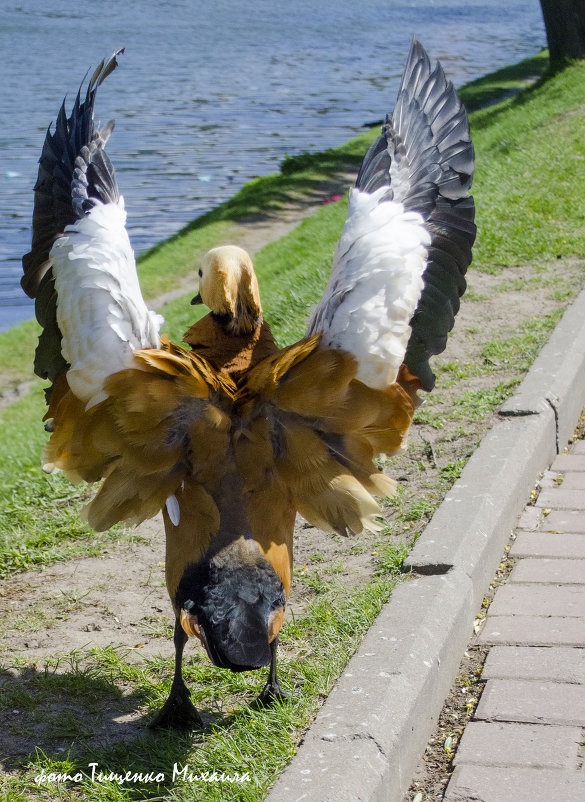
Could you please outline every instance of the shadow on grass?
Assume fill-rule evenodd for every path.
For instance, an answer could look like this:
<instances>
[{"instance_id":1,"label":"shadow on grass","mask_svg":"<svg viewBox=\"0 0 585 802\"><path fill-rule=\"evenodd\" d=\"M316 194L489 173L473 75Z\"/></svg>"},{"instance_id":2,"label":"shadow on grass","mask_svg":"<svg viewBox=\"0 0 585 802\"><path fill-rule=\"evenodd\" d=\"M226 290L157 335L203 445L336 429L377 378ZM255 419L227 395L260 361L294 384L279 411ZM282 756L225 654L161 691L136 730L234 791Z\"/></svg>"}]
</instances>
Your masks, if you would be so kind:
<instances>
[{"instance_id":1,"label":"shadow on grass","mask_svg":"<svg viewBox=\"0 0 585 802\"><path fill-rule=\"evenodd\" d=\"M233 723L236 713L200 708L205 728L185 731L148 728L161 688L153 685L151 691L144 685L127 693L119 677L106 678L92 675L92 670L75 667L59 673L29 665L21 668L0 669L0 763L2 770L20 778L21 788L36 786L35 778L44 776L44 785L53 791L57 788L82 791L97 786L118 785L123 798L132 800L149 799L170 789L182 777L174 775L183 770L193 752L213 732L228 729ZM84 775L84 783L46 779L51 774ZM122 776L128 772L141 778L122 783L109 777L111 772ZM100 771L105 778L92 781L92 771L97 779ZM146 707L151 708L148 713L135 711Z\"/></svg>"},{"instance_id":2,"label":"shadow on grass","mask_svg":"<svg viewBox=\"0 0 585 802\"><path fill-rule=\"evenodd\" d=\"M38 669L35 664L18 669L0 669L0 754L8 764L18 765L38 747L55 757L67 750L74 754L87 752L88 748L101 748L147 735L155 738L165 732L184 737L185 732L147 729L162 688L153 684L152 691L143 686L127 693L119 687L120 683L100 677L92 677L90 671L73 670L60 673ZM203 735L210 730L230 726L233 720L233 713L224 713L204 708L200 710L204 724L204 729L194 729L188 740ZM150 708L149 712L135 712L146 706Z\"/></svg>"},{"instance_id":3,"label":"shadow on grass","mask_svg":"<svg viewBox=\"0 0 585 802\"><path fill-rule=\"evenodd\" d=\"M538 85L548 73L549 63L547 50L543 50L534 56L512 65L503 68L480 78L460 88L458 93L468 112L472 112L495 104L514 96L526 89L528 83L535 81Z\"/></svg>"},{"instance_id":4,"label":"shadow on grass","mask_svg":"<svg viewBox=\"0 0 585 802\"><path fill-rule=\"evenodd\" d=\"M224 221L252 224L278 218L278 213L284 206L301 211L318 203L329 191L333 193L348 182L342 179L342 174L357 174L365 148L363 152L354 156L345 151L339 154L332 151L314 154L305 154L285 160L282 165L283 173L253 180L247 184L232 198L216 208L189 223L168 239L156 245L141 255L139 262L154 255L167 245L181 239L187 234L217 222ZM320 171L317 177L311 170Z\"/></svg>"}]
</instances>

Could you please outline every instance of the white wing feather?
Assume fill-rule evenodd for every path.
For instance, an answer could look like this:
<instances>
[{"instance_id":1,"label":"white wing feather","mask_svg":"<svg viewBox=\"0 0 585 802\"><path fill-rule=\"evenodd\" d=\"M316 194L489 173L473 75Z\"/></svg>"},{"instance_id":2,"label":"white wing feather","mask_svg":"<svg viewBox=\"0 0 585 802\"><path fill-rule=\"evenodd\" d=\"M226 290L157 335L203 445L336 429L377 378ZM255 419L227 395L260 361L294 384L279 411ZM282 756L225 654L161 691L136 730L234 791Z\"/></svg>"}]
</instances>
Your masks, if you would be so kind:
<instances>
[{"instance_id":1,"label":"white wing feather","mask_svg":"<svg viewBox=\"0 0 585 802\"><path fill-rule=\"evenodd\" d=\"M62 335L62 354L71 367L66 375L72 391L90 407L104 399L103 382L110 374L134 366L133 353L135 349L158 347L162 317L147 309L140 290L134 256L125 227L126 215L122 197L118 202L105 204L97 201L88 213L65 229L65 233L55 243L50 253L58 298L57 319Z\"/></svg>"},{"instance_id":2,"label":"white wing feather","mask_svg":"<svg viewBox=\"0 0 585 802\"><path fill-rule=\"evenodd\" d=\"M371 194L354 188L350 192L348 215L336 252L329 282L320 303L309 320L308 333L322 332L322 347L347 350L358 360L357 378L372 387L382 389L394 382L403 360L411 329L409 324L423 289L422 275L425 268L430 237L424 226L422 216L416 212L405 212L402 204L391 200L382 201L388 187L382 187Z\"/></svg>"}]
</instances>

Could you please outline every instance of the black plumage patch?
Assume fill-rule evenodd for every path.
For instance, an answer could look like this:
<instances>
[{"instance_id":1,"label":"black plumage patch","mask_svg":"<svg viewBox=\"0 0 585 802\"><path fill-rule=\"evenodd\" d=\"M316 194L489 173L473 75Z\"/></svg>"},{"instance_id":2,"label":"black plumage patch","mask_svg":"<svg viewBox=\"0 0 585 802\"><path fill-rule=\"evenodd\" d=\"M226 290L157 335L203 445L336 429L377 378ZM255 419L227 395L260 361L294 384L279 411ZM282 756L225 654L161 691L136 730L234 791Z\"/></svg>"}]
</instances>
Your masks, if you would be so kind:
<instances>
[{"instance_id":1,"label":"black plumage patch","mask_svg":"<svg viewBox=\"0 0 585 802\"><path fill-rule=\"evenodd\" d=\"M255 669L270 664L271 652L268 637L268 620L271 612L286 603L283 585L272 566L260 553L254 541L247 539L245 548L228 548L218 554L206 557L187 568L179 584L176 596L176 605L180 610L190 600L189 612L196 615L204 644L210 658L215 665L236 672Z\"/></svg>"}]
</instances>

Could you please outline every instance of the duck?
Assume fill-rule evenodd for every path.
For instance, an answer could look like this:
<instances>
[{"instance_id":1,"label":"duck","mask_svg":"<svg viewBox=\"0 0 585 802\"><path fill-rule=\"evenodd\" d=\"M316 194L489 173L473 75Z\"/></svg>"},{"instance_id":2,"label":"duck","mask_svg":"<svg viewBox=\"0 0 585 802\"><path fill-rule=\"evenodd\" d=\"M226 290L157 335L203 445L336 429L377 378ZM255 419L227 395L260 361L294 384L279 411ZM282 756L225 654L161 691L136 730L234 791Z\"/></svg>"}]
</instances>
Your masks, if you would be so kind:
<instances>
[{"instance_id":1,"label":"duck","mask_svg":"<svg viewBox=\"0 0 585 802\"><path fill-rule=\"evenodd\" d=\"M403 451L420 392L432 391L435 381L429 359L443 351L462 297L476 233L472 187L474 154L466 111L438 61L433 68L424 47L413 37L394 109L365 155L348 202L348 215L333 258L329 282L309 317L304 338L283 348L278 345L263 314L258 280L249 253L232 244L218 245L201 259L193 304L204 304L210 312L189 328L179 345L160 332L164 321L143 300L116 175L105 148L115 123L94 126L96 91L117 66L122 49L102 61L90 78L83 99L80 89L68 116L63 100L53 133L47 129L35 191L31 251L24 256L22 286L33 299L42 329L35 355L35 372L48 382L45 427L50 435L43 454L43 468L99 487L82 514L97 532L119 523L135 525L162 512L166 540L165 577L174 616L175 671L169 697L150 725L186 728L203 725L182 676L183 651L190 637L199 642L214 665L235 672L268 668L268 677L258 701L265 704L287 696L277 675L277 647L292 583L294 521L298 513L315 526L347 534L381 530L379 497L392 497L397 483L379 468L375 458Z\"/></svg>"}]
</instances>

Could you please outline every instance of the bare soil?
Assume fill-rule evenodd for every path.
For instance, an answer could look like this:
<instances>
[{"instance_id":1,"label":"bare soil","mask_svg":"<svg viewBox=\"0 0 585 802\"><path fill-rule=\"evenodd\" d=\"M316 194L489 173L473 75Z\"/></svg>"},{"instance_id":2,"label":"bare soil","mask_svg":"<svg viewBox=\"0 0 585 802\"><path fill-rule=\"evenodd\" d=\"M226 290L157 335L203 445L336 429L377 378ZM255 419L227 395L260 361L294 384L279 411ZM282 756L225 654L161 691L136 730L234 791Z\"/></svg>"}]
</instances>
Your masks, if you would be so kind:
<instances>
[{"instance_id":1,"label":"bare soil","mask_svg":"<svg viewBox=\"0 0 585 802\"><path fill-rule=\"evenodd\" d=\"M87 674L94 701L72 697L66 679L72 665L82 671L87 650L99 646L123 651L131 663L141 665L146 657L172 655L172 611L164 583L164 540L160 518L138 527L134 541L112 546L100 557L81 558L20 574L0 582L0 693L4 699L0 708L0 767L11 771L38 746L47 754L59 754L73 746L66 719L71 716L84 728L83 749L128 738L144 732L145 716L124 677L112 677L118 691ZM489 339L510 337L522 321L549 315L562 304L553 292L561 286L580 286L584 264L562 260L562 285L542 280L542 273L535 267L507 268L505 274L469 273L469 301L464 299L455 329L439 364L482 362L481 351ZM445 418L438 427L424 423L413 424L408 451L390 462L387 471L401 483L401 502L384 509L385 520L396 523L395 543L410 541L415 531L421 530L446 491L445 469L468 458L495 417L491 414L469 421ZM347 538L315 529L298 518L294 540L296 573L289 609L297 617L318 595L320 582L337 583L344 588L362 586L378 567L377 548L381 537L368 534ZM436 392L441 400L433 406L449 412L466 391L492 388L517 374L516 366L502 363L466 380L451 383L448 371L439 376ZM245 245L253 251L295 226L312 208L306 205L288 208L265 224L250 224ZM52 697L31 705L39 675L49 673L56 681ZM324 185L322 195L313 199L313 207L344 189L347 182ZM437 736L436 750L430 752L427 762L431 773L438 764L444 730ZM464 675L475 676L479 657L472 655ZM404 507L424 500L419 512L404 516ZM457 715L457 727L464 717L459 704L446 717ZM196 647L187 646L186 659Z\"/></svg>"}]
</instances>

